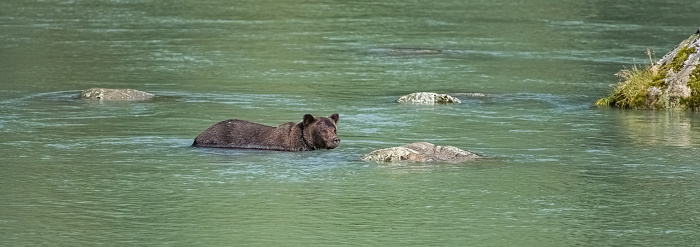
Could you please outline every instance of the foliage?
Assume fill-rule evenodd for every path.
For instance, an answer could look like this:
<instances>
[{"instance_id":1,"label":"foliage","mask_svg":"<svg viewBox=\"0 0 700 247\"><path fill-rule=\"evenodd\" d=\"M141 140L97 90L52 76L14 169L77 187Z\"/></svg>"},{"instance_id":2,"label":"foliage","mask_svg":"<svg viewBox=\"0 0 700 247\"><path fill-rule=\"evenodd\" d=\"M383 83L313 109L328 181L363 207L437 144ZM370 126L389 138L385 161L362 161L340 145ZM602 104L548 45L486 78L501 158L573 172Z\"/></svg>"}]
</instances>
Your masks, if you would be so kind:
<instances>
[{"instance_id":1,"label":"foliage","mask_svg":"<svg viewBox=\"0 0 700 247\"><path fill-rule=\"evenodd\" d=\"M596 103L596 105L605 106L612 106L624 108L637 108L643 106L648 93L647 89L652 86L661 87L666 87L664 79L667 73L665 72L668 68L665 66L661 67L654 65L653 53L647 48L647 53L651 64L640 70L637 67L636 63L632 69L623 69L614 75L621 77L621 81L614 85L610 85L614 87L613 93L606 97L599 99Z\"/></svg>"},{"instance_id":2,"label":"foliage","mask_svg":"<svg viewBox=\"0 0 700 247\"><path fill-rule=\"evenodd\" d=\"M610 99L608 97L604 97L600 99L594 104L601 106L610 106Z\"/></svg>"},{"instance_id":3,"label":"foliage","mask_svg":"<svg viewBox=\"0 0 700 247\"><path fill-rule=\"evenodd\" d=\"M680 49L676 54L671 62L662 66L655 65L651 56L651 52L647 49L651 64L639 70L636 65L631 69L624 69L615 74L622 79L615 86L612 94L597 101L595 105L613 106L623 108L641 108L645 106L645 102L649 93L649 88L654 87L663 92L665 91L668 85L665 79L670 71L677 72L681 70L685 62L691 54L696 52L695 47L687 46ZM680 103L692 108L700 108L700 65L691 73L691 79L688 85L692 89L691 96L687 99L681 99Z\"/></svg>"},{"instance_id":4,"label":"foliage","mask_svg":"<svg viewBox=\"0 0 700 247\"><path fill-rule=\"evenodd\" d=\"M651 85L657 75L653 72L655 71L649 67L642 69L638 69L636 65L631 69L624 69L615 74L622 79L618 84L616 84L613 92L607 99L609 105L624 108L639 108L644 105L645 99L648 94L647 90Z\"/></svg>"}]
</instances>

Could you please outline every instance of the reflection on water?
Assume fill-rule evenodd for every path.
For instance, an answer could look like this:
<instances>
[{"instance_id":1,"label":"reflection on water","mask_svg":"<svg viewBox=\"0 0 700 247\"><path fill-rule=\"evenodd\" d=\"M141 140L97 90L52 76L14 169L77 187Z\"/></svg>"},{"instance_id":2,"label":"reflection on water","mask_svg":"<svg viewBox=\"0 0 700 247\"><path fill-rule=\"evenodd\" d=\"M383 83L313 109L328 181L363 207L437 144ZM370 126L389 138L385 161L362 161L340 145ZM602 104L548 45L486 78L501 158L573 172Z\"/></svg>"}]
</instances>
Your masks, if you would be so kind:
<instances>
[{"instance_id":1,"label":"reflection on water","mask_svg":"<svg viewBox=\"0 0 700 247\"><path fill-rule=\"evenodd\" d=\"M652 146L658 146L697 147L700 142L696 139L699 137L697 132L693 130L691 122L697 114L672 111L666 111L662 112L626 112L620 115L620 119L623 125L627 128L627 132L630 138L641 144Z\"/></svg>"},{"instance_id":2,"label":"reflection on water","mask_svg":"<svg viewBox=\"0 0 700 247\"><path fill-rule=\"evenodd\" d=\"M690 26L700 8L694 0L669 3L550 1L444 1L427 3L399 1L303 1L299 2L251 1L164 2L160 1L0 1L0 246L66 245L185 245L208 246L254 245L326 246L331 245L372 246L399 245L422 246L541 246L604 245L692 246L699 239L698 166L698 114L657 111L624 111L592 106L593 101L608 92L615 71L645 56L646 47L663 53L698 27ZM195 136L218 121L235 118L271 125L301 121L303 114L326 115L340 113L338 133L343 141L338 149L300 153L196 148L190 146ZM489 157L472 163L388 164L361 162L360 157L373 150L418 141L455 146ZM106 102L74 99L80 90L92 87L133 88L154 93L159 96L147 102ZM463 104L432 106L405 105L394 102L399 96L423 90L457 95Z\"/></svg>"}]
</instances>

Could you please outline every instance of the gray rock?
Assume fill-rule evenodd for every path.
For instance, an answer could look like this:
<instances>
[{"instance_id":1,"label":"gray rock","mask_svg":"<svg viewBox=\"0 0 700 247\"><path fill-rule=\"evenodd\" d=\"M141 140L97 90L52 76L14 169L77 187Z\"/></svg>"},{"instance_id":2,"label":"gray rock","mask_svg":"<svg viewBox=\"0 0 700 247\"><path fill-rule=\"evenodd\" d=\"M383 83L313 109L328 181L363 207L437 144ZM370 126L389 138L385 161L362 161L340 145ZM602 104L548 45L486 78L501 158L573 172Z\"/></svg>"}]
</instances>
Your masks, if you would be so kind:
<instances>
[{"instance_id":1,"label":"gray rock","mask_svg":"<svg viewBox=\"0 0 700 247\"><path fill-rule=\"evenodd\" d=\"M401 56L422 55L430 55L441 54L442 50L437 49L425 48L376 48L368 50L372 53L383 55L392 56Z\"/></svg>"},{"instance_id":2,"label":"gray rock","mask_svg":"<svg viewBox=\"0 0 700 247\"><path fill-rule=\"evenodd\" d=\"M476 97L485 97L486 95L482 93L453 93L452 96L459 96Z\"/></svg>"},{"instance_id":3,"label":"gray rock","mask_svg":"<svg viewBox=\"0 0 700 247\"><path fill-rule=\"evenodd\" d=\"M601 99L595 104L599 105L641 109L673 109L682 110L689 109L700 111L700 76L696 76L700 71L698 67L700 63L700 34L695 32L655 63L653 61L651 52L647 50L651 64L641 69L624 69L616 74L621 77L622 81L616 85L610 96Z\"/></svg>"},{"instance_id":4,"label":"gray rock","mask_svg":"<svg viewBox=\"0 0 700 247\"><path fill-rule=\"evenodd\" d=\"M97 100L112 101L141 101L150 99L154 97L154 94L132 89L117 89L95 88L91 88L81 92L78 98L85 99Z\"/></svg>"},{"instance_id":5,"label":"gray rock","mask_svg":"<svg viewBox=\"0 0 700 247\"><path fill-rule=\"evenodd\" d=\"M403 96L398 99L398 102L402 103L425 104L437 104L458 103L462 102L458 99L446 94L440 94L428 92L419 92Z\"/></svg>"},{"instance_id":6,"label":"gray rock","mask_svg":"<svg viewBox=\"0 0 700 247\"><path fill-rule=\"evenodd\" d=\"M691 79L691 75L698 65L700 58L700 35L695 34L683 41L672 51L667 54L660 60L656 63L656 68L662 68L662 66L670 64L677 55L681 49L694 47L696 49L694 53L689 54L687 59L683 63L682 67L678 71L668 70L664 80L668 85L660 95L650 94L646 97L646 104L648 108L676 108L681 109L685 107L680 104L681 98L686 98L690 97L693 90L689 86L688 84Z\"/></svg>"},{"instance_id":7,"label":"gray rock","mask_svg":"<svg viewBox=\"0 0 700 247\"><path fill-rule=\"evenodd\" d=\"M404 160L420 162L441 161L459 162L475 160L481 156L467 151L465 151L453 146L437 146L433 144L425 142L417 142L401 146L376 150L364 156L362 160L368 161L387 162L395 162Z\"/></svg>"}]
</instances>

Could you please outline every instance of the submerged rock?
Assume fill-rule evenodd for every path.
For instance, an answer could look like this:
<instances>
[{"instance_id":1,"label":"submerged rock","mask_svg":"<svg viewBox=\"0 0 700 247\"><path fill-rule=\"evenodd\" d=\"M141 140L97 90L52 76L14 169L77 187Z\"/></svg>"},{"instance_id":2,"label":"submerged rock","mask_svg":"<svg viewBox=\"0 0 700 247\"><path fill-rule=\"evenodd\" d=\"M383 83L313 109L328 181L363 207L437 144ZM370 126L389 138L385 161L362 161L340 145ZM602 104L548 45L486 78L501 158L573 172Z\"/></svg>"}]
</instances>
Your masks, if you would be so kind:
<instances>
[{"instance_id":1,"label":"submerged rock","mask_svg":"<svg viewBox=\"0 0 700 247\"><path fill-rule=\"evenodd\" d=\"M376 48L368 50L373 53L386 55L393 56L416 55L433 55L442 53L442 50L429 48Z\"/></svg>"},{"instance_id":2,"label":"submerged rock","mask_svg":"<svg viewBox=\"0 0 700 247\"><path fill-rule=\"evenodd\" d=\"M455 96L459 96L476 97L485 97L486 95L482 93L454 93L451 95Z\"/></svg>"},{"instance_id":3,"label":"submerged rock","mask_svg":"<svg viewBox=\"0 0 700 247\"><path fill-rule=\"evenodd\" d=\"M397 101L401 103L427 104L438 104L457 103L461 103L460 100L452 96L445 94L440 94L429 92L417 92L419 93L414 93L400 97Z\"/></svg>"},{"instance_id":4,"label":"submerged rock","mask_svg":"<svg viewBox=\"0 0 700 247\"><path fill-rule=\"evenodd\" d=\"M470 161L480 157L479 155L466 151L465 151L453 146L437 146L433 144L425 142L417 142L415 143L408 144L401 146L376 150L364 156L362 160L368 161L389 162L395 162L404 160L420 162L441 161L448 161L455 162Z\"/></svg>"},{"instance_id":5,"label":"submerged rock","mask_svg":"<svg viewBox=\"0 0 700 247\"><path fill-rule=\"evenodd\" d=\"M78 98L85 99L97 100L114 101L141 101L150 99L154 97L154 94L132 89L117 89L95 88L91 88L81 92Z\"/></svg>"},{"instance_id":6,"label":"submerged rock","mask_svg":"<svg viewBox=\"0 0 700 247\"><path fill-rule=\"evenodd\" d=\"M596 105L606 105L624 108L663 109L687 109L700 110L700 67L698 66L700 58L700 34L696 33L684 40L674 49L659 60L642 69L624 69L617 73L623 80L615 86L614 92L609 96L598 101ZM648 52L651 60L651 52Z\"/></svg>"}]
</instances>

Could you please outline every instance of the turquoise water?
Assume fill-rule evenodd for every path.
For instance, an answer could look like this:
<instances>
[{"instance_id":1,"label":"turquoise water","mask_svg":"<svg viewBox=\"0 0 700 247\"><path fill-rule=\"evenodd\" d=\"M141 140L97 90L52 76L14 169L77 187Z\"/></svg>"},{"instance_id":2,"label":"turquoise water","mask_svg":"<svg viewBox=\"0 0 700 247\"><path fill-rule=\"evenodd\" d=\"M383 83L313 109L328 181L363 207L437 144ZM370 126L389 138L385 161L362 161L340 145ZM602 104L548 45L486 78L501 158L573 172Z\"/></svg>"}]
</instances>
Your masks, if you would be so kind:
<instances>
[{"instance_id":1,"label":"turquoise water","mask_svg":"<svg viewBox=\"0 0 700 247\"><path fill-rule=\"evenodd\" d=\"M700 238L700 156L700 117L699 113L616 110L592 105L618 80L612 75L620 68L647 63L646 49L655 50L657 59L696 30L700 4L695 1L654 2L624 1L379 1L102 1L2 1L0 8L0 246L151 246L155 245L212 246L695 246ZM219 120L238 118L269 125L300 121L306 113L322 116L339 113L340 148L302 153L190 148L194 137ZM359 161L363 155L373 150L418 141L455 146L489 157L472 163L384 164ZM99 102L74 99L80 90L92 87L133 88L158 94L156 99L145 102ZM403 105L393 102L402 95L423 90L458 95L463 104L430 106ZM482 98L464 93L484 93Z\"/></svg>"}]
</instances>

